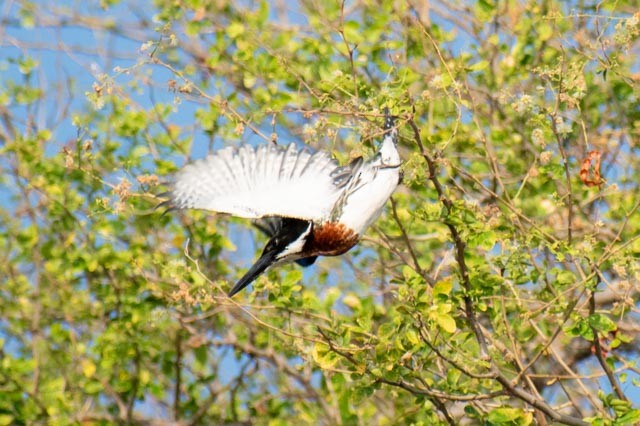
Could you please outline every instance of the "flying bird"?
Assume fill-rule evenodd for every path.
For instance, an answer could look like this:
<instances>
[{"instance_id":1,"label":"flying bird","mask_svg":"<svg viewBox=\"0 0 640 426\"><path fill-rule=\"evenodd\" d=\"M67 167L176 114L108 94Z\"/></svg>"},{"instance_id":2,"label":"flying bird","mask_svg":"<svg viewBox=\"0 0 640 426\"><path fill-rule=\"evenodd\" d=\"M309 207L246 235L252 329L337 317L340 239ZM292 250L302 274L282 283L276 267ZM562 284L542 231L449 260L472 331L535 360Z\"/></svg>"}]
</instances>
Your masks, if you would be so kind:
<instances>
[{"instance_id":1,"label":"flying bird","mask_svg":"<svg viewBox=\"0 0 640 426\"><path fill-rule=\"evenodd\" d=\"M343 254L356 245L365 231L379 216L385 204L401 180L401 161L397 150L398 132L395 127L395 118L385 109L384 135L379 151L367 162L360 157L342 167L326 152L314 152L307 148L298 149L294 143L287 146L270 144L253 147L249 145L224 148L205 158L187 165L175 175L171 191L164 194L169 197L162 205L175 209L202 209L249 219L270 238L260 257L228 293L229 298L242 290L270 267L292 262L305 266L313 264L318 256L335 256Z\"/></svg>"}]
</instances>

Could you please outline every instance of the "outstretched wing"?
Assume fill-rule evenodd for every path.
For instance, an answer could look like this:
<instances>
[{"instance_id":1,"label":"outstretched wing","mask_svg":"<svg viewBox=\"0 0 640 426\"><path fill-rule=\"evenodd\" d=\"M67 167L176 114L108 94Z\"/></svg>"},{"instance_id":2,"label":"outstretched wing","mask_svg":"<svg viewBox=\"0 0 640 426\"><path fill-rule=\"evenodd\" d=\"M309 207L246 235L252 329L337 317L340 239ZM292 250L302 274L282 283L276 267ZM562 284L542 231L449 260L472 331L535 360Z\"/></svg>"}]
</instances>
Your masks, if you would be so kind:
<instances>
[{"instance_id":1,"label":"outstretched wing","mask_svg":"<svg viewBox=\"0 0 640 426\"><path fill-rule=\"evenodd\" d=\"M342 189L348 181L340 172L342 168L324 152L311 153L306 149L299 150L294 143L286 147L269 144L256 147L245 145L239 148L230 147L220 150L214 154L186 166L176 174L172 190L168 192L170 207L202 209L254 219L270 216L279 216L311 220L320 220L328 216Z\"/></svg>"}]
</instances>

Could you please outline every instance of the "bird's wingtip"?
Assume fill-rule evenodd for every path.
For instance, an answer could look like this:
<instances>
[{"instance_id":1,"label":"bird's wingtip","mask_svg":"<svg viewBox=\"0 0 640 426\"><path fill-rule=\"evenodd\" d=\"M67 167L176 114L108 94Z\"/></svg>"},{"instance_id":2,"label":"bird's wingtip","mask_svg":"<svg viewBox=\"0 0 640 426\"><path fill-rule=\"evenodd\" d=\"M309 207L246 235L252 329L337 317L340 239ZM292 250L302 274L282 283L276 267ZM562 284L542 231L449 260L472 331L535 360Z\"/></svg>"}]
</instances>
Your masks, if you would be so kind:
<instances>
[{"instance_id":1,"label":"bird's wingtip","mask_svg":"<svg viewBox=\"0 0 640 426\"><path fill-rule=\"evenodd\" d=\"M155 206L154 211L161 209L165 209L160 216L164 216L169 213L178 210L182 207L178 205L175 202L172 191L166 191L156 195L157 198L165 198L167 199L159 203Z\"/></svg>"}]
</instances>

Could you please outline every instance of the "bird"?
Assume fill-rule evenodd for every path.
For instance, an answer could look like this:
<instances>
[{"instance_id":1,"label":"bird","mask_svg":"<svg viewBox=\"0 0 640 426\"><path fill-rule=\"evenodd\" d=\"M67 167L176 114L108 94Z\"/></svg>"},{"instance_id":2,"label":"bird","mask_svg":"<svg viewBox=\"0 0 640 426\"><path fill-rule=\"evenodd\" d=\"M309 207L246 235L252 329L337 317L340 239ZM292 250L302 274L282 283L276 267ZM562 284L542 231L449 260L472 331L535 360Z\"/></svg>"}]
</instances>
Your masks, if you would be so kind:
<instances>
[{"instance_id":1,"label":"bird","mask_svg":"<svg viewBox=\"0 0 640 426\"><path fill-rule=\"evenodd\" d=\"M402 179L396 120L385 107L384 134L378 153L366 161L359 157L342 166L326 152L313 150L307 146L300 148L294 143L285 146L272 143L255 146L246 144L239 147L225 147L210 155L187 165L175 174L169 191L163 194L168 199L161 204L170 210L185 209L199 209L249 219L269 238L259 258L228 292L230 298L242 290L268 269L283 264L295 262L304 267L314 263L318 256L337 256L345 253L357 244L366 230L380 215L386 203Z\"/></svg>"}]
</instances>

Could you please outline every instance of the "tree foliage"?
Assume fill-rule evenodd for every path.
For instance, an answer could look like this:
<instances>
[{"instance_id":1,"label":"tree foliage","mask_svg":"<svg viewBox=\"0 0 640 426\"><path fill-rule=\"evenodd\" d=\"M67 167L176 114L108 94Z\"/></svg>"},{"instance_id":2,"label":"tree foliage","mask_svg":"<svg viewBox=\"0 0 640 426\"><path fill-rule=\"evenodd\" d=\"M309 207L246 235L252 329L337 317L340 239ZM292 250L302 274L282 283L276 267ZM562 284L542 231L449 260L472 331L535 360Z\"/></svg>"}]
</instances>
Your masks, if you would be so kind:
<instances>
[{"instance_id":1,"label":"tree foliage","mask_svg":"<svg viewBox=\"0 0 640 426\"><path fill-rule=\"evenodd\" d=\"M182 424L562 424L631 425L640 423L639 333L640 251L640 87L638 70L640 19L635 2L488 1L465 2L373 1L327 2L156 0L148 4L111 0L58 4L19 0L2 5L0 89L0 313L0 424L94 424L176 422ZM298 141L332 153L340 162L375 152L385 105L399 116L404 183L359 247L339 258L325 258L306 271L295 265L274 269L234 300L224 295L265 241L240 221L196 212L163 214L153 209L171 173L189 160L226 145Z\"/></svg>"}]
</instances>

